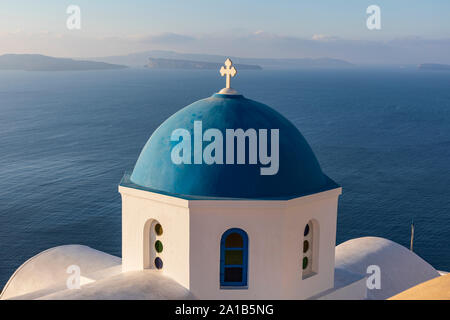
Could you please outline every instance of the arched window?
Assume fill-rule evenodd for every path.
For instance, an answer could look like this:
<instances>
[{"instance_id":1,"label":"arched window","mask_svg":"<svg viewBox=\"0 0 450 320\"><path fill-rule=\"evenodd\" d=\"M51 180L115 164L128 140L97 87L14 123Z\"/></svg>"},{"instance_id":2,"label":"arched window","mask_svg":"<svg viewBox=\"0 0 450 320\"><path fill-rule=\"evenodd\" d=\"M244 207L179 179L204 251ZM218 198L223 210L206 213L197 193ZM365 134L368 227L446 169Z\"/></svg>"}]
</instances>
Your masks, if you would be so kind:
<instances>
[{"instance_id":1,"label":"arched window","mask_svg":"<svg viewBox=\"0 0 450 320\"><path fill-rule=\"evenodd\" d=\"M316 257L317 247L318 225L317 221L310 220L306 225L303 231L302 258L300 262L302 270L302 278L306 278L313 275L317 272L317 264Z\"/></svg>"},{"instance_id":2,"label":"arched window","mask_svg":"<svg viewBox=\"0 0 450 320\"><path fill-rule=\"evenodd\" d=\"M220 265L220 285L223 287L247 287L248 261L248 237L245 231L237 228L233 228L228 230L222 235L221 242Z\"/></svg>"},{"instance_id":3,"label":"arched window","mask_svg":"<svg viewBox=\"0 0 450 320\"><path fill-rule=\"evenodd\" d=\"M164 252L164 240L163 227L158 221L154 219L149 219L146 223L144 227L144 254L144 269L158 269L158 270L163 268Z\"/></svg>"}]
</instances>

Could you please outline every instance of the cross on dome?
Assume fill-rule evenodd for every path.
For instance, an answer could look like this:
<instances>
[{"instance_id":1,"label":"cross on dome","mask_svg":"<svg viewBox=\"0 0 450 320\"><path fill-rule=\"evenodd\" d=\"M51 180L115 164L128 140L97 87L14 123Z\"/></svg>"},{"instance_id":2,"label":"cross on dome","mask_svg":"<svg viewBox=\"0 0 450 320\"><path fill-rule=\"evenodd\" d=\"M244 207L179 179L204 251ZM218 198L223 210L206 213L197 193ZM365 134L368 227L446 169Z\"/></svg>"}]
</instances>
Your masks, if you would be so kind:
<instances>
[{"instance_id":1,"label":"cross on dome","mask_svg":"<svg viewBox=\"0 0 450 320\"><path fill-rule=\"evenodd\" d=\"M226 88L232 88L230 87L230 83L231 77L234 77L237 73L237 71L233 65L231 59L227 58L227 59L224 64L225 64L225 68L224 66L221 67L220 72L221 76L225 76L226 74Z\"/></svg>"},{"instance_id":2,"label":"cross on dome","mask_svg":"<svg viewBox=\"0 0 450 320\"><path fill-rule=\"evenodd\" d=\"M231 88L230 84L231 80L231 77L234 77L237 73L237 71L232 62L231 59L227 58L224 64L224 65L226 65L221 67L220 72L221 76L226 76L226 87L222 89L219 93L222 94L237 94L237 91L232 88Z\"/></svg>"}]
</instances>

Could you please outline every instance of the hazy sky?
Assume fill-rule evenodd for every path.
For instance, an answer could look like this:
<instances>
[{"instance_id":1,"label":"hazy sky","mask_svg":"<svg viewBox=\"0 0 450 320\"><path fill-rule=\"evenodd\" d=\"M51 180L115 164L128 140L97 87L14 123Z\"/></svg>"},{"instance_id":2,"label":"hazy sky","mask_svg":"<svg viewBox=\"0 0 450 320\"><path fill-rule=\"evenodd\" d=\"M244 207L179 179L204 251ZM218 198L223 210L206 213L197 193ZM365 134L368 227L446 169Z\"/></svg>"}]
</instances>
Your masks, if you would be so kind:
<instances>
[{"instance_id":1,"label":"hazy sky","mask_svg":"<svg viewBox=\"0 0 450 320\"><path fill-rule=\"evenodd\" d=\"M40 53L57 56L83 57L113 55L153 49L165 49L189 52L224 54L263 57L290 57L323 56L343 58L357 62L377 63L382 62L399 63L403 54L408 56L406 62L416 63L416 59L447 63L450 51L450 0L423 1L419 0L370 0L318 0L312 1L290 0L239 0L167 0L163 1L137 0L118 1L114 0L1 0L0 5L0 53ZM381 30L369 30L366 26L366 7L374 4L381 8ZM67 7L72 4L81 7L81 30L70 30L66 27ZM374 55L374 50L382 51Z\"/></svg>"}]
</instances>

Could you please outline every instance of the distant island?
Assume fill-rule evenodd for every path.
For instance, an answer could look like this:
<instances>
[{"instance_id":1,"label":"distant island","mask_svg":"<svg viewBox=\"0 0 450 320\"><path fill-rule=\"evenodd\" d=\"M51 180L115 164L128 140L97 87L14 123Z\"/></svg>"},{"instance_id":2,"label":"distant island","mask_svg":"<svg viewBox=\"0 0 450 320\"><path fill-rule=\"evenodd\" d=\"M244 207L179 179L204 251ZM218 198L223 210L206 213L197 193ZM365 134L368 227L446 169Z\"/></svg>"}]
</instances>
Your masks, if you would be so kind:
<instances>
[{"instance_id":1,"label":"distant island","mask_svg":"<svg viewBox=\"0 0 450 320\"><path fill-rule=\"evenodd\" d=\"M126 65L132 67L141 67L148 64L149 59L159 59L182 60L193 62L215 63L214 68L218 65L222 65L228 56L236 66L245 65L256 65L266 69L292 69L325 68L349 68L356 67L352 63L339 59L325 57L321 58L249 58L208 54L182 53L172 51L156 50L147 51L123 55L104 57L98 57L88 58L92 61L98 61L110 63Z\"/></svg>"},{"instance_id":2,"label":"distant island","mask_svg":"<svg viewBox=\"0 0 450 320\"><path fill-rule=\"evenodd\" d=\"M37 54L5 54L0 56L0 70L12 70L35 71L76 71L99 70L120 69L127 68L127 66L93 61L76 60L67 58L58 58Z\"/></svg>"},{"instance_id":3,"label":"distant island","mask_svg":"<svg viewBox=\"0 0 450 320\"><path fill-rule=\"evenodd\" d=\"M148 68L165 69L219 69L224 63L208 62L202 61L182 60L176 59L154 58L149 58L149 63L144 66ZM262 67L258 65L240 64L235 64L236 67L241 70L262 70Z\"/></svg>"},{"instance_id":4,"label":"distant island","mask_svg":"<svg viewBox=\"0 0 450 320\"><path fill-rule=\"evenodd\" d=\"M424 64L420 64L418 68L422 70L429 70L446 71L450 71L450 65L442 64L426 63Z\"/></svg>"},{"instance_id":5,"label":"distant island","mask_svg":"<svg viewBox=\"0 0 450 320\"><path fill-rule=\"evenodd\" d=\"M131 67L144 67L158 69L217 69L222 66L227 57L218 55L180 53L169 51L152 50L144 52L120 56L115 56L99 58L90 58L86 60L79 58L59 58L47 56L39 54L8 54L0 55L0 70L48 71L77 71L121 69ZM280 69L337 68L351 68L355 66L347 61L331 58L252 58L230 57L237 68L243 70Z\"/></svg>"}]
</instances>

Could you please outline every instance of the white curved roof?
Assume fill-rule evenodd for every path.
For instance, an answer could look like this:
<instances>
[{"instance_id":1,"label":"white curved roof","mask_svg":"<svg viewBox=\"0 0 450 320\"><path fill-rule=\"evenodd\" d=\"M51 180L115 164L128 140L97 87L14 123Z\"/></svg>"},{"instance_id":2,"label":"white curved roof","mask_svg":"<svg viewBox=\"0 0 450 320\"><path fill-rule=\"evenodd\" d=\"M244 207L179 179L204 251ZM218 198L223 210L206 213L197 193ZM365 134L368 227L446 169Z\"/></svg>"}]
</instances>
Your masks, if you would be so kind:
<instances>
[{"instance_id":1,"label":"white curved roof","mask_svg":"<svg viewBox=\"0 0 450 320\"><path fill-rule=\"evenodd\" d=\"M2 299L190 299L194 298L188 290L172 279L155 270L144 270L121 273L121 259L88 247L79 245L67 245L49 249L31 258L18 268L6 285L0 297ZM337 246L335 269L345 271L343 280L348 280L349 275L357 274L367 276L367 267L371 265L379 265L381 272L381 289L367 290L367 298L372 299L386 299L418 284L440 276L438 272L433 267L411 251L396 243L386 239L374 237L366 237L349 240ZM67 289L66 282L70 275L66 271L69 265L76 265L80 267L82 284L81 289Z\"/></svg>"},{"instance_id":2,"label":"white curved roof","mask_svg":"<svg viewBox=\"0 0 450 320\"><path fill-rule=\"evenodd\" d=\"M335 267L363 275L371 276L367 272L367 267L371 265L376 265L380 267L381 275L381 289L366 290L368 299L385 299L425 281L440 276L438 272L429 264L417 255L404 247L392 241L383 238L373 237L363 237L350 240L341 244L336 247L336 256Z\"/></svg>"},{"instance_id":3,"label":"white curved roof","mask_svg":"<svg viewBox=\"0 0 450 320\"><path fill-rule=\"evenodd\" d=\"M38 299L54 300L179 300L194 299L189 290L182 286L174 280L165 276L160 272L156 270L144 269L146 270L133 271L122 273L84 285L79 289L67 289L39 297ZM19 297L22 299L29 299L26 297Z\"/></svg>"},{"instance_id":4,"label":"white curved roof","mask_svg":"<svg viewBox=\"0 0 450 320\"><path fill-rule=\"evenodd\" d=\"M81 276L85 276L99 271L116 267L116 269L121 269L121 259L119 258L83 245L65 245L48 249L29 259L20 266L11 277L3 289L0 299L7 299L13 297L43 290L56 290L56 287L65 287L67 278L71 275L67 273L67 268L71 265L76 265L80 267Z\"/></svg>"},{"instance_id":5,"label":"white curved roof","mask_svg":"<svg viewBox=\"0 0 450 320\"><path fill-rule=\"evenodd\" d=\"M129 299L193 299L192 293L172 279L155 270L145 270L122 273L121 259L86 246L78 245L67 245L49 249L31 258L18 268L6 285L0 297L2 299L118 299L122 300ZM67 278L72 275L66 272L69 265L76 265L80 267L81 277L81 287L77 289L68 289L66 284Z\"/></svg>"}]
</instances>

